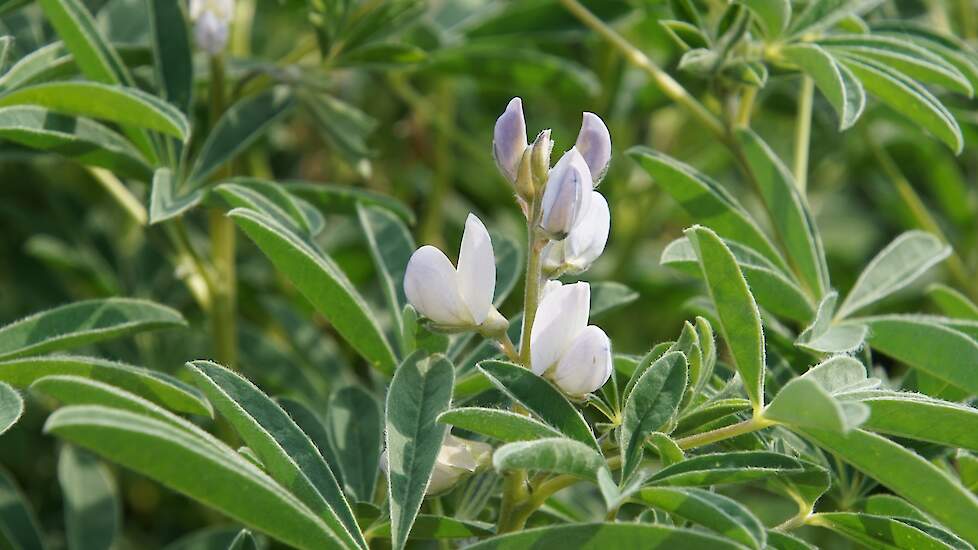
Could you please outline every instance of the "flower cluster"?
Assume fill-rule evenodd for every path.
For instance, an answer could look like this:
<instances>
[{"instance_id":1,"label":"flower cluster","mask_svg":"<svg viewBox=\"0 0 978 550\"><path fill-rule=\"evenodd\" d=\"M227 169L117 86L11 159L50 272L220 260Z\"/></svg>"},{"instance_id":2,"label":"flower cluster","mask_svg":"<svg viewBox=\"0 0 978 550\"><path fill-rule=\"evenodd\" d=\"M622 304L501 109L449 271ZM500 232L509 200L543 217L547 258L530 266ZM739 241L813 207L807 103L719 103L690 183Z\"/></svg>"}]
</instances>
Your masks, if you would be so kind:
<instances>
[{"instance_id":1,"label":"flower cluster","mask_svg":"<svg viewBox=\"0 0 978 550\"><path fill-rule=\"evenodd\" d=\"M541 131L532 143L528 143L521 98L513 98L495 124L493 150L496 164L512 186L529 224L531 261L527 284L541 290L525 306L535 314L524 317L531 325L518 354L512 349L512 357L537 374L548 378L568 395L580 397L599 389L612 373L610 342L603 330L588 323L591 287L585 282L562 285L554 279L562 275L584 273L600 255L606 246L610 228L610 214L607 200L595 189L607 170L611 155L611 137L603 121L592 113L584 113L582 126L574 146L563 154L554 166L549 165L553 144L550 130ZM452 332L474 330L497 340L505 339L509 323L493 306L496 272L491 238L484 224L473 214L468 215L456 267L442 251L432 246L422 246L412 255L405 274L404 289L409 302L438 330Z\"/></svg>"}]
</instances>

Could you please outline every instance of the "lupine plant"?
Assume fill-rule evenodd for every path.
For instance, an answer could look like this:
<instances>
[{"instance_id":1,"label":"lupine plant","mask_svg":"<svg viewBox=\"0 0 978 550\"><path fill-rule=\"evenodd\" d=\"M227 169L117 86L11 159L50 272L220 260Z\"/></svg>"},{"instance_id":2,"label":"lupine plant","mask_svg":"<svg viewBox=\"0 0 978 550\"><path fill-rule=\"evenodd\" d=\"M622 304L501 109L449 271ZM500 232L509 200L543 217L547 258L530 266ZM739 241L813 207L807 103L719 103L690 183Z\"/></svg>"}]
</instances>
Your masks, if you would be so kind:
<instances>
[{"instance_id":1,"label":"lupine plant","mask_svg":"<svg viewBox=\"0 0 978 550\"><path fill-rule=\"evenodd\" d=\"M548 0L447 2L343 0L268 3L251 0L0 0L0 168L11 194L0 199L0 254L13 258L0 274L0 401L0 549L411 548L969 549L978 546L978 188L978 109L978 6L971 0L885 2L881 0Z\"/></svg>"}]
</instances>

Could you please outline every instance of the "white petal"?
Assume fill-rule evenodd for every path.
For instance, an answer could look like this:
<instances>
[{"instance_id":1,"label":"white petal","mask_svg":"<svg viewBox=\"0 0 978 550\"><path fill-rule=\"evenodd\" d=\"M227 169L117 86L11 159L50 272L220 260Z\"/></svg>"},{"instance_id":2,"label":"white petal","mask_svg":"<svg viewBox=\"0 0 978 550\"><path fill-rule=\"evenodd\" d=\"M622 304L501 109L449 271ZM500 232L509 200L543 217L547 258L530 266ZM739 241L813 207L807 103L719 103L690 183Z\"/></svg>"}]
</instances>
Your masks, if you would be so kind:
<instances>
[{"instance_id":1,"label":"white petal","mask_svg":"<svg viewBox=\"0 0 978 550\"><path fill-rule=\"evenodd\" d=\"M549 291L540 302L531 332L531 368L534 373L542 375L554 366L572 341L587 325L590 303L590 287L585 281L559 287Z\"/></svg>"},{"instance_id":2,"label":"white petal","mask_svg":"<svg viewBox=\"0 0 978 550\"><path fill-rule=\"evenodd\" d=\"M585 271L601 254L606 246L610 230L610 211L606 199L598 192L592 190L589 208L583 216L580 223L575 227L564 241L564 260L571 265L575 272Z\"/></svg>"},{"instance_id":3,"label":"white petal","mask_svg":"<svg viewBox=\"0 0 978 550\"><path fill-rule=\"evenodd\" d=\"M563 391L568 394L578 396L593 392L602 386L610 377L612 369L612 362L610 341L604 331L595 326L587 326L575 339L568 350L564 353L553 374L554 383Z\"/></svg>"},{"instance_id":4,"label":"white petal","mask_svg":"<svg viewBox=\"0 0 978 550\"><path fill-rule=\"evenodd\" d=\"M542 300L551 292L562 287L562 283L557 280L548 280L543 286L540 291L539 299Z\"/></svg>"},{"instance_id":5,"label":"white petal","mask_svg":"<svg viewBox=\"0 0 978 550\"><path fill-rule=\"evenodd\" d=\"M611 141L610 134L605 124L599 116L586 111L583 115L582 126L576 142L576 147L580 152L588 165L596 186L603 178L611 158Z\"/></svg>"},{"instance_id":6,"label":"white petal","mask_svg":"<svg viewBox=\"0 0 978 550\"><path fill-rule=\"evenodd\" d=\"M426 495L435 495L446 491L454 486L460 480L463 471L453 467L447 466L443 466L436 464L433 470L425 491Z\"/></svg>"},{"instance_id":7,"label":"white petal","mask_svg":"<svg viewBox=\"0 0 978 550\"><path fill-rule=\"evenodd\" d=\"M456 270L444 253L432 246L423 246L413 253L407 265L404 282L404 288L407 299L420 314L439 324L460 326L472 324L472 320L458 290Z\"/></svg>"},{"instance_id":8,"label":"white petal","mask_svg":"<svg viewBox=\"0 0 978 550\"><path fill-rule=\"evenodd\" d=\"M462 469L472 472L478 467L478 462L471 451L467 441L447 433L436 459L436 465L443 466L448 466Z\"/></svg>"},{"instance_id":9,"label":"white petal","mask_svg":"<svg viewBox=\"0 0 978 550\"><path fill-rule=\"evenodd\" d=\"M493 151L497 165L506 178L512 183L516 181L522 155L527 147L526 126L522 106L521 98L515 97L510 101L502 115L497 119L494 130L493 143Z\"/></svg>"},{"instance_id":10,"label":"white petal","mask_svg":"<svg viewBox=\"0 0 978 550\"><path fill-rule=\"evenodd\" d=\"M571 148L561 158L550 172L543 196L541 226L549 233L557 236L566 235L573 227L577 225L590 202L591 181L590 172L583 158L575 148Z\"/></svg>"},{"instance_id":11,"label":"white petal","mask_svg":"<svg viewBox=\"0 0 978 550\"><path fill-rule=\"evenodd\" d=\"M495 286L496 270L491 238L484 224L474 214L469 214L466 221L460 250L458 266L458 289L475 324L481 324L486 318L492 306Z\"/></svg>"},{"instance_id":12,"label":"white petal","mask_svg":"<svg viewBox=\"0 0 978 550\"><path fill-rule=\"evenodd\" d=\"M229 30L228 27L228 22L220 20L213 12L208 10L203 12L196 21L194 27L194 35L197 46L211 55L216 55L223 51L227 43Z\"/></svg>"}]
</instances>

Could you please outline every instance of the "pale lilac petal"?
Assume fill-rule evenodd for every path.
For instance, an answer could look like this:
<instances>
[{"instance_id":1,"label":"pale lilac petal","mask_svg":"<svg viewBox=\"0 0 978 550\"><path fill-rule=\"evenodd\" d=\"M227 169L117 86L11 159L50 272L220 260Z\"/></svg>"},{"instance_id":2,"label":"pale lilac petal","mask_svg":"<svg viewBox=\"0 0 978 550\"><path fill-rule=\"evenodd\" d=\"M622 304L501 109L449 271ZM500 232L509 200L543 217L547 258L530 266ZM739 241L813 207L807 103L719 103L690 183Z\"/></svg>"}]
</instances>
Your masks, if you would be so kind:
<instances>
[{"instance_id":1,"label":"pale lilac petal","mask_svg":"<svg viewBox=\"0 0 978 550\"><path fill-rule=\"evenodd\" d=\"M492 306L496 276L495 260L490 236L484 224L474 214L469 214L465 225L458 262L458 285L462 298L466 305L475 324L481 324L486 318Z\"/></svg>"},{"instance_id":2,"label":"pale lilac petal","mask_svg":"<svg viewBox=\"0 0 978 550\"><path fill-rule=\"evenodd\" d=\"M549 174L542 201L542 212L541 227L552 235L562 238L579 223L584 211L589 207L592 187L590 172L583 158L575 148L571 148L560 159Z\"/></svg>"},{"instance_id":3,"label":"pale lilac petal","mask_svg":"<svg viewBox=\"0 0 978 550\"><path fill-rule=\"evenodd\" d=\"M580 152L589 167L593 180L595 187L603 178L611 158L611 138L607 127L600 117L590 112L584 112L582 126L576 142L576 147Z\"/></svg>"},{"instance_id":4,"label":"pale lilac petal","mask_svg":"<svg viewBox=\"0 0 978 550\"><path fill-rule=\"evenodd\" d=\"M564 241L563 258L576 273L586 270L601 254L606 246L610 230L610 211L606 199L598 192L592 191L589 209L582 218L580 223L575 227Z\"/></svg>"},{"instance_id":5,"label":"pale lilac petal","mask_svg":"<svg viewBox=\"0 0 978 550\"><path fill-rule=\"evenodd\" d=\"M473 322L467 308L461 298L458 288L456 270L444 253L435 247L426 245L414 252L410 259L405 273L404 288L407 299L420 314L439 324L456 326L469 325Z\"/></svg>"},{"instance_id":6,"label":"pale lilac petal","mask_svg":"<svg viewBox=\"0 0 978 550\"><path fill-rule=\"evenodd\" d=\"M511 183L515 183L517 176L521 159L527 146L526 127L522 106L521 98L515 97L510 101L502 115L497 119L494 130L493 143L493 150L496 163L500 170Z\"/></svg>"},{"instance_id":7,"label":"pale lilac petal","mask_svg":"<svg viewBox=\"0 0 978 550\"><path fill-rule=\"evenodd\" d=\"M564 392L571 395L578 396L593 392L600 388L609 379L613 367L612 362L610 341L604 331L597 327L592 325L581 331L561 358L553 374L554 383Z\"/></svg>"},{"instance_id":8,"label":"pale lilac petal","mask_svg":"<svg viewBox=\"0 0 978 550\"><path fill-rule=\"evenodd\" d=\"M540 302L531 332L531 370L538 375L542 375L554 366L575 337L587 326L590 304L590 287L585 281L559 287L549 291Z\"/></svg>"}]
</instances>

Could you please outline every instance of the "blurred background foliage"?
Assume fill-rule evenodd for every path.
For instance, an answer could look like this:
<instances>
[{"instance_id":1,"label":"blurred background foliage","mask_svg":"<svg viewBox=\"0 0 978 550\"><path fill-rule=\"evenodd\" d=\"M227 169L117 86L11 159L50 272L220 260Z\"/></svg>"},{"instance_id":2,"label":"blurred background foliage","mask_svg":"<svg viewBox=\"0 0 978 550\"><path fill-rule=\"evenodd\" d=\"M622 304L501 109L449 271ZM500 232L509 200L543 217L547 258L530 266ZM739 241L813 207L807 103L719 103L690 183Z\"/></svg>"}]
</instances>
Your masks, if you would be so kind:
<instances>
[{"instance_id":1,"label":"blurred background foliage","mask_svg":"<svg viewBox=\"0 0 978 550\"><path fill-rule=\"evenodd\" d=\"M417 240L456 249L466 213L475 211L489 226L521 243L521 216L491 158L493 122L513 95L523 97L530 135L552 124L557 152L572 146L583 110L598 113L612 129L614 158L601 188L611 206L613 224L608 249L586 277L621 282L638 292L637 300L599 320L620 353L643 353L658 342L673 338L696 309L689 301L702 292L698 281L658 264L662 250L692 219L624 153L631 145L646 145L692 165L717 180L753 212L763 211L724 145L607 42L553 0L238 1L226 65L229 79L242 94L268 80L294 85L301 103L237 157L235 172L278 181L296 180L386 194L403 203ZM213 356L206 320L170 260L173 251L162 226L137 224L88 169L70 158L3 141L0 145L0 318L4 323L61 303L115 295L150 298L178 309L190 320L190 328L140 336L124 343L100 346L101 355L173 373L184 361ZM973 297L978 289L978 203L978 102L961 94L939 93L961 126L964 147L959 155L889 107L871 99L856 125L841 133L836 112L821 93L814 96L807 196L822 235L835 288L848 289L867 260L904 230L936 224L957 251L959 274L948 271L949 262L884 307L893 311L937 311L923 290L928 283L944 282ZM237 249L240 369L268 392L324 403L331 388L357 378L368 385L380 383L246 238ZM584 4L673 76L721 118L734 117L743 84L720 75L678 69L686 51L660 22L681 17L675 11L688 3L651 0L593 0ZM196 528L223 521L219 516L138 476L114 467L127 519L121 547L157 548ZM54 440L40 435L44 407L31 406L27 417L2 439L0 461L17 477L48 533L58 533L63 525ZM85 1L105 36L117 47L139 86L149 88L153 79L148 8L144 0ZM318 240L373 305L384 300L351 204L335 199L326 205L326 228ZM801 75L773 66L755 100L751 126L785 159L791 159ZM978 34L978 4L973 0L896 0L865 13L865 22L909 21L974 44ZM37 4L11 0L0 2L0 34L11 35L5 67L57 39ZM195 53L193 120L208 125L207 58ZM207 210L198 208L183 216L192 244L206 250ZM149 204L150 179L124 177L126 186L142 204ZM722 19L726 1L692 1L712 23ZM757 495L751 509L762 516L778 516L778 502ZM68 78L78 73L69 60L48 66ZM501 312L514 314L521 296L518 288Z\"/></svg>"}]
</instances>

